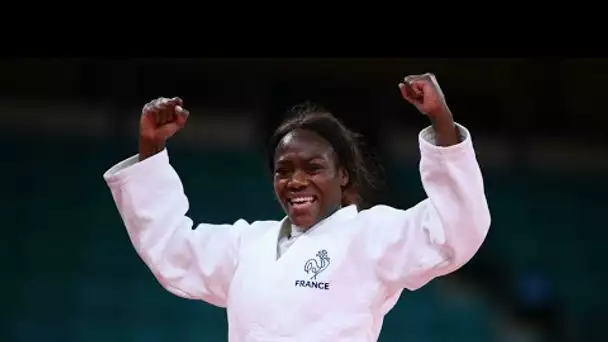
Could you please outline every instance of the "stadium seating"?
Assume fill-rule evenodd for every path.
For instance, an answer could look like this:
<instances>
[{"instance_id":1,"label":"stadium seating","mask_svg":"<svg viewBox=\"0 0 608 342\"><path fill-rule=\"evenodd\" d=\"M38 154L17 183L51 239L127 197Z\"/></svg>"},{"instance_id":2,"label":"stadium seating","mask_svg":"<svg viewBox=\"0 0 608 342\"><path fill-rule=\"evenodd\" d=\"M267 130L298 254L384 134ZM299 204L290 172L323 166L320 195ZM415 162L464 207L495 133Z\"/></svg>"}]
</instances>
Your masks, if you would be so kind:
<instances>
[{"instance_id":1,"label":"stadium seating","mask_svg":"<svg viewBox=\"0 0 608 342\"><path fill-rule=\"evenodd\" d=\"M2 204L9 209L8 240L20 266L9 266L15 276L2 285L5 293L12 293L10 300L12 334L16 341L28 342L47 341L142 341L226 341L226 318L223 310L198 302L177 298L162 289L133 250L101 175L109 166L125 156L118 147L66 145L47 146L35 159L25 159L16 151L6 154L10 168L0 169L0 175L9 180L8 193ZM495 170L487 170L487 189L493 216L493 227L486 246L507 261L510 268L524 272L531 268L544 271L560 296L566 299L566 307L578 313L597 304L595 298L601 289L594 287L594 268L602 266L600 258L592 258L592 241L600 252L607 234L594 227L604 209L599 206L594 189L607 183L580 183L567 185L563 179L537 179L522 173L515 178ZM196 221L205 220L212 223L231 222L241 217L251 220L281 217L281 212L274 200L263 156L258 154L176 151L172 156L175 166L181 174L192 205L190 214ZM399 303L386 319L381 341L492 341L492 305L470 299L464 306L459 299L442 294L440 279L419 291L404 293ZM394 164L388 170L397 200L401 205L412 205L423 196L416 165ZM592 208L596 217L581 217L578 207ZM27 154L28 146L17 147Z\"/></svg>"}]
</instances>

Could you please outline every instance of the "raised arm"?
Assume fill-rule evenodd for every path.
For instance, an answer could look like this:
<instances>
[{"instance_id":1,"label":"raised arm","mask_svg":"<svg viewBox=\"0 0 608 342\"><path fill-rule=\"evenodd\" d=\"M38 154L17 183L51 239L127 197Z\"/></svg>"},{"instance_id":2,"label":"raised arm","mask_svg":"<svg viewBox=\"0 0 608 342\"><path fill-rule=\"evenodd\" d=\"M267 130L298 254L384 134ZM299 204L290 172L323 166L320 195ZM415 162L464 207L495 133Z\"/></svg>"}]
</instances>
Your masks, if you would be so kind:
<instances>
[{"instance_id":1,"label":"raised arm","mask_svg":"<svg viewBox=\"0 0 608 342\"><path fill-rule=\"evenodd\" d=\"M241 232L249 224L241 220L232 225L220 225L200 224L194 229L192 220L186 216L189 206L180 178L170 164L164 142L184 125L188 113L182 107L181 99L165 99L161 98L146 105L143 110L140 127L140 153L119 163L106 172L104 176L132 242L137 252L163 287L174 294L189 299L200 299L221 307L225 307L229 286L236 268Z\"/></svg>"},{"instance_id":2,"label":"raised arm","mask_svg":"<svg viewBox=\"0 0 608 342\"><path fill-rule=\"evenodd\" d=\"M404 97L430 118L433 125L425 129L418 135L421 155L420 168L422 183L428 198L408 210L401 210L385 206L377 206L361 213L369 228L369 251L375 261L378 276L388 287L397 290L401 288L418 289L434 278L453 272L469 261L476 253L482 244L488 232L491 220L485 195L482 174L478 164L469 131L454 122L434 76L429 74L408 79L400 85Z\"/></svg>"}]
</instances>

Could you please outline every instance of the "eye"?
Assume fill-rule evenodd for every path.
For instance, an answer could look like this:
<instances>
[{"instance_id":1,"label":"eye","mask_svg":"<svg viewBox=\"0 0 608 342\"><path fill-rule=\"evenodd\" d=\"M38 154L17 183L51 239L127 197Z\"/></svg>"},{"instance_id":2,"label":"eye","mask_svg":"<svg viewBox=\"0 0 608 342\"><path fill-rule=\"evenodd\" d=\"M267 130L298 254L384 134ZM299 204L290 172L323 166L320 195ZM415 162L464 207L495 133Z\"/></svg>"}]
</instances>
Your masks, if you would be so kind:
<instances>
[{"instance_id":1,"label":"eye","mask_svg":"<svg viewBox=\"0 0 608 342\"><path fill-rule=\"evenodd\" d=\"M283 177L288 175L290 171L288 168L282 167L279 167L275 168L275 175L280 176L278 177Z\"/></svg>"},{"instance_id":2,"label":"eye","mask_svg":"<svg viewBox=\"0 0 608 342\"><path fill-rule=\"evenodd\" d=\"M306 168L306 171L309 173L316 173L324 169L324 166L320 164L316 163L311 163L313 164L309 164Z\"/></svg>"}]
</instances>

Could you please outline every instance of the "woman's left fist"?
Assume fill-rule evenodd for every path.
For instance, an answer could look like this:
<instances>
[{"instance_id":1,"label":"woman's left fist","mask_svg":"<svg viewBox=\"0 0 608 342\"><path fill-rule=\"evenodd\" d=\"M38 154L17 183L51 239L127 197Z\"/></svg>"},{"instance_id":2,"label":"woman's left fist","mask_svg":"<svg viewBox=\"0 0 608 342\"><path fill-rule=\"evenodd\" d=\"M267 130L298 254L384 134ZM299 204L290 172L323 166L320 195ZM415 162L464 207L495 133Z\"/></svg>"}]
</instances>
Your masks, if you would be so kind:
<instances>
[{"instance_id":1,"label":"woman's left fist","mask_svg":"<svg viewBox=\"0 0 608 342\"><path fill-rule=\"evenodd\" d=\"M442 91L435 77L432 73L428 73L421 75L414 75L405 77L403 82L398 84L403 98L412 104L422 113L432 118L434 118L440 115L449 115L449 111Z\"/></svg>"}]
</instances>

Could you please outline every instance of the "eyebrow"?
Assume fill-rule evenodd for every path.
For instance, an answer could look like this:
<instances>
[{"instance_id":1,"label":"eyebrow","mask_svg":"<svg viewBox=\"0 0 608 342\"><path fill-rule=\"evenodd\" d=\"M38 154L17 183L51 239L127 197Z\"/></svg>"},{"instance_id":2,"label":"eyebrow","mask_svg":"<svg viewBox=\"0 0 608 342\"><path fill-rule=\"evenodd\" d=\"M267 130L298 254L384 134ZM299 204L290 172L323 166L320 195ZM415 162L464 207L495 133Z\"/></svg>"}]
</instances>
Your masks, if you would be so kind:
<instances>
[{"instance_id":1,"label":"eyebrow","mask_svg":"<svg viewBox=\"0 0 608 342\"><path fill-rule=\"evenodd\" d=\"M323 161L324 159L322 155L315 155L315 156L304 158L304 161L309 162L316 160L318 160ZM275 164L283 164L288 162L288 161L284 159L280 159L276 161L275 160Z\"/></svg>"}]
</instances>

